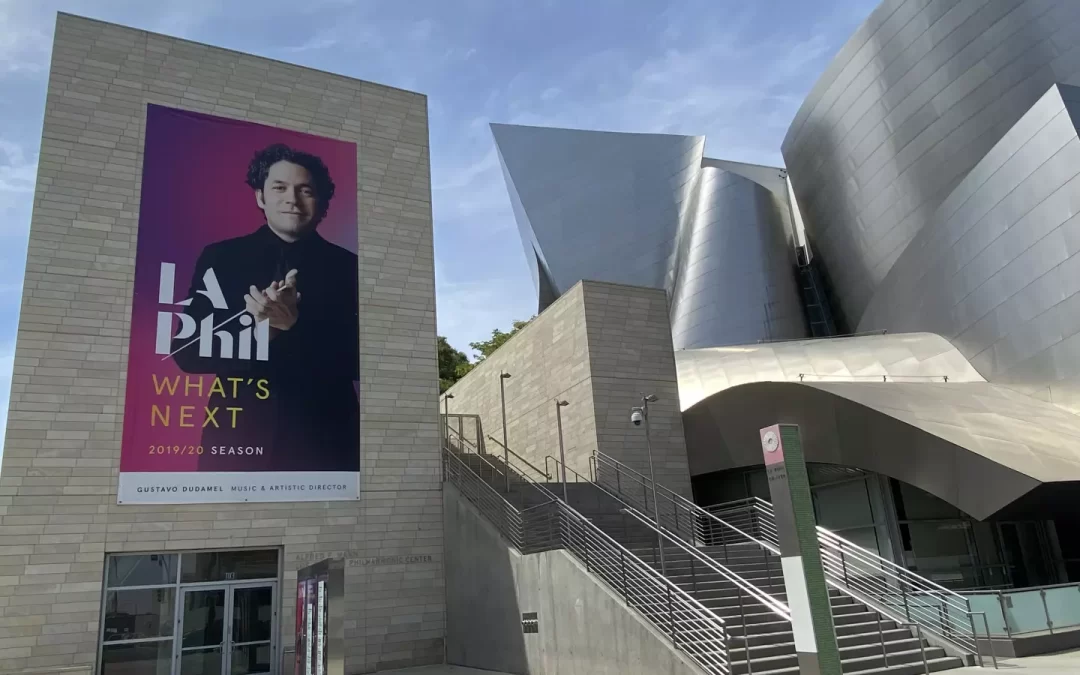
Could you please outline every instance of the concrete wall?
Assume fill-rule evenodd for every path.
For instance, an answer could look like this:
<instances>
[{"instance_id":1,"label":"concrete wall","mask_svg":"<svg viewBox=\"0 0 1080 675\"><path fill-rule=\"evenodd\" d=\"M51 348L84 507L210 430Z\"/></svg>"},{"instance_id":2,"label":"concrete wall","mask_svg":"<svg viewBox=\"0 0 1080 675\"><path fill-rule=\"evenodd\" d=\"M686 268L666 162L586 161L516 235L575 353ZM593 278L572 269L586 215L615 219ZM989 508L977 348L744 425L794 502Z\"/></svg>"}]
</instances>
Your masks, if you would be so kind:
<instances>
[{"instance_id":1,"label":"concrete wall","mask_svg":"<svg viewBox=\"0 0 1080 675\"><path fill-rule=\"evenodd\" d=\"M452 485L447 484L444 491L447 588L447 662L452 664L524 675L699 675L700 671L670 645L669 641L628 607L607 587L593 577L565 550L520 556ZM540 632L526 635L521 632L521 613L537 612Z\"/></svg>"},{"instance_id":2,"label":"concrete wall","mask_svg":"<svg viewBox=\"0 0 1080 675\"><path fill-rule=\"evenodd\" d=\"M666 298L664 290L588 281L582 281L573 287L451 389L451 412L480 414L485 433L502 440L499 382L500 371L512 374L505 382L507 433L510 448L543 470L545 456L558 457L558 441L554 402L556 397L570 402L562 411L564 442L568 466L588 477L590 456L597 449L623 461L645 474L648 470L644 430L629 423L630 408L640 403L640 392L655 393L661 400L651 407L652 434L658 481L689 496L690 488ZM489 452L500 452L497 445L488 441Z\"/></svg>"},{"instance_id":3,"label":"concrete wall","mask_svg":"<svg viewBox=\"0 0 1080 675\"><path fill-rule=\"evenodd\" d=\"M0 673L95 663L105 553L237 547L281 547L285 563L281 619L284 644L292 643L295 571L307 558L338 554L360 557L410 555L431 561L413 565L348 567L346 578L346 671L353 674L388 667L440 662L443 658L444 608L432 235L426 104L425 96L234 52L60 14L52 60L0 488ZM116 500L146 103L157 103L353 141L358 147L362 421L362 498L359 502L157 506L117 506Z\"/></svg>"}]
</instances>

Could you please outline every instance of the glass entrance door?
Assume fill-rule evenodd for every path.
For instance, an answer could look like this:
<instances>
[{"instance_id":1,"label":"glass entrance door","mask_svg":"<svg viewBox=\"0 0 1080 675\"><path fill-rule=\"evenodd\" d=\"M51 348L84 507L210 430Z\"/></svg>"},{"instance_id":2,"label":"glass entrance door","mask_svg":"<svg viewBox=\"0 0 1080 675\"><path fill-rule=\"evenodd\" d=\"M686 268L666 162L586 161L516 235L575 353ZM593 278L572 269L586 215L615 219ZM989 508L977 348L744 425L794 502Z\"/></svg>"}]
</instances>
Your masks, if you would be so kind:
<instances>
[{"instance_id":1,"label":"glass entrance door","mask_svg":"<svg viewBox=\"0 0 1080 675\"><path fill-rule=\"evenodd\" d=\"M227 588L184 589L181 607L181 625L177 672L183 675L225 675L224 660L225 635L224 634Z\"/></svg>"},{"instance_id":2,"label":"glass entrance door","mask_svg":"<svg viewBox=\"0 0 1080 675\"><path fill-rule=\"evenodd\" d=\"M276 583L256 582L248 584L232 584L183 589L179 620L180 643L177 648L175 675L274 675L274 637L276 633Z\"/></svg>"},{"instance_id":3,"label":"glass entrance door","mask_svg":"<svg viewBox=\"0 0 1080 675\"><path fill-rule=\"evenodd\" d=\"M275 598L274 585L235 586L231 588L231 609L230 662L228 675L256 675L271 674L273 649Z\"/></svg>"}]
</instances>

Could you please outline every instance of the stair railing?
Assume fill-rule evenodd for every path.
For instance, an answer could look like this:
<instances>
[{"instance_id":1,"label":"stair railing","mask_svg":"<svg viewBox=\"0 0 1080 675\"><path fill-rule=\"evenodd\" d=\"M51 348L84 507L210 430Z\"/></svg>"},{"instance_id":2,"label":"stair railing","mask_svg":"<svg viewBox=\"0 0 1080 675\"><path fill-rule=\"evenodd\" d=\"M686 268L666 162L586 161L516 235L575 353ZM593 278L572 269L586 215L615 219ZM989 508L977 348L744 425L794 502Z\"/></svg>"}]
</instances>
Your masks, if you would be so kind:
<instances>
[{"instance_id":1,"label":"stair railing","mask_svg":"<svg viewBox=\"0 0 1080 675\"><path fill-rule=\"evenodd\" d=\"M746 661L748 675L753 675L752 654L752 645L750 639L750 630L751 624L747 624L747 609L753 609L753 605L758 605L783 621L791 623L791 612L789 606L758 588L741 576L718 563L694 546L688 544L680 537L673 536L648 517L632 508L627 507L622 510L645 527L657 534L677 549L688 555L695 564L691 565L691 582L696 589L698 570L703 574L713 574L718 575L733 585L736 593L742 629L743 655ZM729 633L729 639L739 639Z\"/></svg>"},{"instance_id":2,"label":"stair railing","mask_svg":"<svg viewBox=\"0 0 1080 675\"><path fill-rule=\"evenodd\" d=\"M728 633L723 619L617 542L564 502L555 498L525 510L518 510L449 447L444 447L444 479L453 484L522 554L562 547L576 557L590 573L598 577L623 599L626 605L636 611L669 638L675 648L683 652L710 675L731 675L728 645ZM532 528L524 526L531 519ZM535 541L536 536L549 538ZM535 516L525 515L530 510Z\"/></svg>"},{"instance_id":3,"label":"stair railing","mask_svg":"<svg viewBox=\"0 0 1080 675\"><path fill-rule=\"evenodd\" d=\"M918 624L925 631L968 653L974 653L982 661L976 630L976 625L969 599L905 568L818 525L817 531L823 566L831 585L900 623ZM773 542L778 541L772 504L758 497L709 507L707 511L724 519L735 518L751 523L758 536Z\"/></svg>"},{"instance_id":4,"label":"stair railing","mask_svg":"<svg viewBox=\"0 0 1080 675\"><path fill-rule=\"evenodd\" d=\"M692 545L708 545L719 546L723 555L727 560L729 545L750 542L757 544L768 566L770 555L779 555L779 548L775 543L753 536L750 532L719 518L698 506L688 499L662 485L656 485L657 504L653 505L651 480L639 472L606 454L598 452L592 458L594 481L622 501L629 503L643 513L652 517L672 534Z\"/></svg>"}]
</instances>

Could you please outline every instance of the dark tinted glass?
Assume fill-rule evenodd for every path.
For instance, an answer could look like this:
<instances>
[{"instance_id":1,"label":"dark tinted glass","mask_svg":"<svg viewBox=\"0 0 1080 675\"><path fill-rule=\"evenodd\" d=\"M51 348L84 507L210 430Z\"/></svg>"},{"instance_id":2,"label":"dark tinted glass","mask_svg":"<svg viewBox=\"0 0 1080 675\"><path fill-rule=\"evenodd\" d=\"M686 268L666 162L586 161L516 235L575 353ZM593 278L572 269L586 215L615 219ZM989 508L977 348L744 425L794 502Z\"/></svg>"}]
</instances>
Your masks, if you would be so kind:
<instances>
[{"instance_id":1,"label":"dark tinted glass","mask_svg":"<svg viewBox=\"0 0 1080 675\"><path fill-rule=\"evenodd\" d=\"M232 675L251 675L270 672L271 654L270 642L243 646L232 649Z\"/></svg>"},{"instance_id":2,"label":"dark tinted glass","mask_svg":"<svg viewBox=\"0 0 1080 675\"><path fill-rule=\"evenodd\" d=\"M101 675L171 675L173 640L167 639L162 641L131 644L106 644L102 650Z\"/></svg>"},{"instance_id":3,"label":"dark tinted glass","mask_svg":"<svg viewBox=\"0 0 1080 675\"><path fill-rule=\"evenodd\" d=\"M221 647L210 649L188 650L182 651L180 659L180 675L222 675L223 663Z\"/></svg>"},{"instance_id":4,"label":"dark tinted glass","mask_svg":"<svg viewBox=\"0 0 1080 675\"><path fill-rule=\"evenodd\" d=\"M223 644L224 638L225 589L209 589L207 590L189 590L184 593L182 647L205 647Z\"/></svg>"},{"instance_id":5,"label":"dark tinted glass","mask_svg":"<svg viewBox=\"0 0 1080 675\"><path fill-rule=\"evenodd\" d=\"M233 592L233 642L239 644L270 640L272 632L273 600L272 587L258 587L256 588L236 588Z\"/></svg>"},{"instance_id":6,"label":"dark tinted glass","mask_svg":"<svg viewBox=\"0 0 1080 675\"><path fill-rule=\"evenodd\" d=\"M173 554L151 554L149 555L134 555L112 556L108 557L108 567L107 586L111 588L120 587L162 585L176 584L176 576L177 556Z\"/></svg>"},{"instance_id":7,"label":"dark tinted glass","mask_svg":"<svg viewBox=\"0 0 1080 675\"><path fill-rule=\"evenodd\" d=\"M183 554L181 581L187 583L214 581L276 578L278 574L277 549L268 550L222 551Z\"/></svg>"},{"instance_id":8,"label":"dark tinted glass","mask_svg":"<svg viewBox=\"0 0 1080 675\"><path fill-rule=\"evenodd\" d=\"M174 622L174 587L163 589L146 589L106 591L103 641L129 640L171 636Z\"/></svg>"}]
</instances>

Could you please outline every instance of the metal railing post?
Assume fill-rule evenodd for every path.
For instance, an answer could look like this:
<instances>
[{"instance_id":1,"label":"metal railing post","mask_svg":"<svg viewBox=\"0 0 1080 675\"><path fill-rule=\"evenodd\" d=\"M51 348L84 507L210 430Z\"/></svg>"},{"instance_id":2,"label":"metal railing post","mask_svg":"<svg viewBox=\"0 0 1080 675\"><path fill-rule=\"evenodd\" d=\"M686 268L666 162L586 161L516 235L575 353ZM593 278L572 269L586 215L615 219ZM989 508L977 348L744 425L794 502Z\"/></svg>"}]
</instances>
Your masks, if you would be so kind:
<instances>
[{"instance_id":1,"label":"metal railing post","mask_svg":"<svg viewBox=\"0 0 1080 675\"><path fill-rule=\"evenodd\" d=\"M987 637L993 664L995 669L998 669L998 661L996 655L996 650L993 643L993 638L990 632L987 615L985 612L977 612L982 616ZM980 666L982 666L981 655L980 657ZM976 645L977 643L977 637L976 639Z\"/></svg>"},{"instance_id":2,"label":"metal railing post","mask_svg":"<svg viewBox=\"0 0 1080 675\"><path fill-rule=\"evenodd\" d=\"M620 569L623 593L625 602L629 606L631 605L629 595L629 591L627 583L625 557L624 553L620 549Z\"/></svg>"},{"instance_id":3,"label":"metal railing post","mask_svg":"<svg viewBox=\"0 0 1080 675\"><path fill-rule=\"evenodd\" d=\"M747 665L748 675L753 675L751 655L751 649L749 632L749 628L746 619L742 595L742 587L736 586L741 621L742 623L744 646L744 655Z\"/></svg>"},{"instance_id":4,"label":"metal railing post","mask_svg":"<svg viewBox=\"0 0 1080 675\"><path fill-rule=\"evenodd\" d=\"M898 580L900 585L904 606L905 612L905 616L910 623L911 620L910 609L908 600L907 593L902 576L898 574Z\"/></svg>"},{"instance_id":5,"label":"metal railing post","mask_svg":"<svg viewBox=\"0 0 1080 675\"><path fill-rule=\"evenodd\" d=\"M916 623L912 624L916 629L917 636L919 643L925 675L929 675L930 672L925 651L925 641L923 637L921 625Z\"/></svg>"},{"instance_id":6,"label":"metal railing post","mask_svg":"<svg viewBox=\"0 0 1080 675\"><path fill-rule=\"evenodd\" d=\"M1041 600L1043 605L1045 618L1046 618L1047 626L1051 635L1055 634L1054 633L1053 628L1053 622L1050 617L1046 600L1046 592L1043 588L1040 592Z\"/></svg>"},{"instance_id":7,"label":"metal railing post","mask_svg":"<svg viewBox=\"0 0 1080 675\"><path fill-rule=\"evenodd\" d=\"M668 603L669 624L671 632L672 643L677 646L676 635L676 628L674 618L672 599L671 592L671 586L666 586Z\"/></svg>"},{"instance_id":8,"label":"metal railing post","mask_svg":"<svg viewBox=\"0 0 1080 675\"><path fill-rule=\"evenodd\" d=\"M692 587L694 592L696 593L698 589L697 588L696 571L695 558L691 556L690 561L691 567Z\"/></svg>"},{"instance_id":9,"label":"metal railing post","mask_svg":"<svg viewBox=\"0 0 1080 675\"><path fill-rule=\"evenodd\" d=\"M882 628L881 621L881 614L875 612L880 642L882 650L884 665L886 669L889 667L888 660L887 651Z\"/></svg>"},{"instance_id":10,"label":"metal railing post","mask_svg":"<svg viewBox=\"0 0 1080 675\"><path fill-rule=\"evenodd\" d=\"M998 599L1007 636L1011 641L1012 635L1011 628L1009 624L1009 617L1006 611L1004 596L999 590L996 594Z\"/></svg>"},{"instance_id":11,"label":"metal railing post","mask_svg":"<svg viewBox=\"0 0 1080 675\"><path fill-rule=\"evenodd\" d=\"M980 668L984 666L983 661L978 643L978 637L976 632L974 619L971 610L970 598L965 598L967 614L971 628L976 650L976 655L978 659Z\"/></svg>"}]
</instances>

